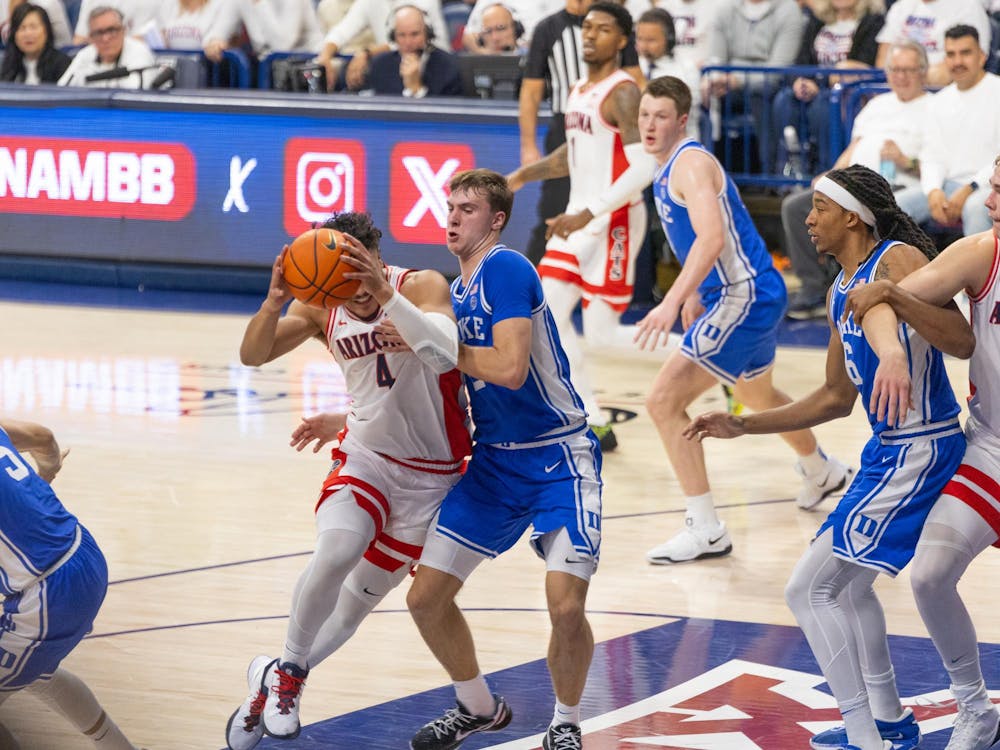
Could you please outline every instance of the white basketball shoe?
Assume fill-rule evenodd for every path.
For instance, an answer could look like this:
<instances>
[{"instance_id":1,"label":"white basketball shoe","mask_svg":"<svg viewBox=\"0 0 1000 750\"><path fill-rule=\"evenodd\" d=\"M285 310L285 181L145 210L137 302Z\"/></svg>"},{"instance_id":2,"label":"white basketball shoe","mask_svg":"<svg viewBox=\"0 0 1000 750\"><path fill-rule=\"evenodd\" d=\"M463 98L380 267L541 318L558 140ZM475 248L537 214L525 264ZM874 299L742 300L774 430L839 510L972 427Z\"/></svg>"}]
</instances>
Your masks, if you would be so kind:
<instances>
[{"instance_id":1,"label":"white basketball shoe","mask_svg":"<svg viewBox=\"0 0 1000 750\"><path fill-rule=\"evenodd\" d=\"M951 737L945 750L985 750L996 747L1000 744L1000 714L994 706L982 712L976 712L960 707Z\"/></svg>"},{"instance_id":2,"label":"white basketball shoe","mask_svg":"<svg viewBox=\"0 0 1000 750\"><path fill-rule=\"evenodd\" d=\"M294 739L300 734L299 714L301 697L308 671L290 662L282 662L272 670L267 692L266 702L262 714L262 722L265 732L270 736L281 739Z\"/></svg>"},{"instance_id":3,"label":"white basketball shoe","mask_svg":"<svg viewBox=\"0 0 1000 750\"><path fill-rule=\"evenodd\" d=\"M251 750L258 744L264 733L261 716L267 698L267 689L264 680L268 667L278 661L267 656L257 656L251 661L247 673L249 695L243 703L231 716L226 726L227 746L230 750Z\"/></svg>"},{"instance_id":4,"label":"white basketball shoe","mask_svg":"<svg viewBox=\"0 0 1000 750\"><path fill-rule=\"evenodd\" d=\"M646 558L649 563L659 565L674 564L724 556L732 552L732 542L723 522L719 522L718 526L694 526L691 519L687 517L685 528L666 542L651 549L646 553Z\"/></svg>"},{"instance_id":5,"label":"white basketball shoe","mask_svg":"<svg viewBox=\"0 0 1000 750\"><path fill-rule=\"evenodd\" d=\"M853 476L854 470L832 456L825 456L825 462L823 468L812 474L807 473L799 461L794 468L803 477L803 486L796 498L796 505L803 510L811 510L827 497L841 491L847 487Z\"/></svg>"}]
</instances>

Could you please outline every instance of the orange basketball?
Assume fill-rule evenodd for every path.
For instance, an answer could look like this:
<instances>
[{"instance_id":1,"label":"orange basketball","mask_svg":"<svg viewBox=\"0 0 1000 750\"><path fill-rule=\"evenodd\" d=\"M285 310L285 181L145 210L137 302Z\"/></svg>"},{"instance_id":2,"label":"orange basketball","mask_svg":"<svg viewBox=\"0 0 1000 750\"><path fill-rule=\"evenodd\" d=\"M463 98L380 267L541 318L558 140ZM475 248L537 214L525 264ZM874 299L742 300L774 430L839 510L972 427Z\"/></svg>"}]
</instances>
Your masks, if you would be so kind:
<instances>
[{"instance_id":1,"label":"orange basketball","mask_svg":"<svg viewBox=\"0 0 1000 750\"><path fill-rule=\"evenodd\" d=\"M340 305L355 295L360 287L360 281L355 279L344 279L343 274L357 270L341 259L341 247L347 243L340 231L320 227L303 233L290 244L284 256L282 274L294 297L307 305L324 309L331 309Z\"/></svg>"}]
</instances>

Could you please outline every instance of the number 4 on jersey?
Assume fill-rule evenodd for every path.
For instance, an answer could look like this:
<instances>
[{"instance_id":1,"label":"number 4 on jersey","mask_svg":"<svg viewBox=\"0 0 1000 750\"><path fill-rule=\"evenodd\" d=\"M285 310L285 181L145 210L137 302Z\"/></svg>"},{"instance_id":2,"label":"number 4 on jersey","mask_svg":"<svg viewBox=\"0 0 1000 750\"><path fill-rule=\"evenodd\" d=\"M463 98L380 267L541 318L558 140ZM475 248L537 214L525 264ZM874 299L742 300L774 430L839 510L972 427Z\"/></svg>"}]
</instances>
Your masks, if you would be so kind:
<instances>
[{"instance_id":1,"label":"number 4 on jersey","mask_svg":"<svg viewBox=\"0 0 1000 750\"><path fill-rule=\"evenodd\" d=\"M381 353L377 355L376 368L377 385L381 387L391 388L395 382L395 378L393 377L384 354Z\"/></svg>"}]
</instances>

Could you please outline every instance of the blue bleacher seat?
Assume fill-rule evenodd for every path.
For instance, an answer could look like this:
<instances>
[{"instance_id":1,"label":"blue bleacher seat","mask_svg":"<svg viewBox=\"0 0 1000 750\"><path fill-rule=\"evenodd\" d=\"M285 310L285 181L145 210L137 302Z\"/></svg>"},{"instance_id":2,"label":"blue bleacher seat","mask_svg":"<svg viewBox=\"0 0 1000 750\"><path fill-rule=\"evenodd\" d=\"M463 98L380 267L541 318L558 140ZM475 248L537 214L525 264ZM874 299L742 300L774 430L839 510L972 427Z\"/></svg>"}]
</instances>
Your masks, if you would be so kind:
<instances>
[{"instance_id":1,"label":"blue bleacher seat","mask_svg":"<svg viewBox=\"0 0 1000 750\"><path fill-rule=\"evenodd\" d=\"M457 51L463 49L462 40L464 29L471 11L471 7L466 2L453 2L443 6L442 11L446 25L448 29L451 49Z\"/></svg>"}]
</instances>

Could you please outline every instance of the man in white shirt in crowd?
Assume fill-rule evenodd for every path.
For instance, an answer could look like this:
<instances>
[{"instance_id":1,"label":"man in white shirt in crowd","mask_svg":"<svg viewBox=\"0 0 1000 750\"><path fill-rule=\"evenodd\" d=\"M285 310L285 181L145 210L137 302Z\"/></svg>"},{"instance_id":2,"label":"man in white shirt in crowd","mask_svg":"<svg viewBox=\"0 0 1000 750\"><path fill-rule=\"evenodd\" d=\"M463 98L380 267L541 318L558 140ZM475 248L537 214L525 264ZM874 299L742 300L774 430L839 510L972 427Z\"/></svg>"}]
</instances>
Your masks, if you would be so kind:
<instances>
[{"instance_id":1,"label":"man in white shirt in crowd","mask_svg":"<svg viewBox=\"0 0 1000 750\"><path fill-rule=\"evenodd\" d=\"M89 17L94 8L101 6L113 7L119 10L125 20L126 30L129 35L142 37L149 29L154 28L159 4L158 0L82 0L77 23L73 38L73 45L89 44Z\"/></svg>"},{"instance_id":2,"label":"man in white shirt in crowd","mask_svg":"<svg viewBox=\"0 0 1000 750\"><path fill-rule=\"evenodd\" d=\"M157 72L153 67L156 62L153 53L143 42L126 35L125 21L121 12L109 6L98 6L92 10L88 20L88 35L90 43L78 52L67 70L59 81L59 85L138 89L148 87ZM88 77L112 71L119 68L137 72L118 77L87 81Z\"/></svg>"},{"instance_id":3,"label":"man in white shirt in crowd","mask_svg":"<svg viewBox=\"0 0 1000 750\"><path fill-rule=\"evenodd\" d=\"M988 55L991 41L991 27L981 0L896 0L887 12L885 22L877 37L879 48L876 65L880 67L884 66L889 46L893 43L910 39L919 43L927 50L930 66L928 74L929 85L936 87L944 86L952 82L945 57L945 31L958 24L969 24L977 29L982 50Z\"/></svg>"},{"instance_id":4,"label":"man in white shirt in crowd","mask_svg":"<svg viewBox=\"0 0 1000 750\"><path fill-rule=\"evenodd\" d=\"M984 205L990 189L989 183L996 147L1000 140L1000 77L985 71L987 55L981 48L977 30L974 26L962 24L948 28L945 34L945 60L953 83L933 95L925 123L924 141L920 154L920 186L896 192L897 204L920 224L932 219L945 226L961 224L965 236L985 231L993 226Z\"/></svg>"},{"instance_id":5,"label":"man in white shirt in crowd","mask_svg":"<svg viewBox=\"0 0 1000 750\"><path fill-rule=\"evenodd\" d=\"M885 69L891 91L874 97L860 110L853 123L850 142L834 163L832 169L842 169L853 164L860 164L880 173L898 190L919 186L920 165L919 158L924 139L924 123L930 115L934 99L924 91L929 63L925 48L917 42L908 40L891 46ZM782 200L781 211L785 240L784 249L802 286L789 300L788 317L799 320L826 317L826 292L839 271L839 265L830 255L817 253L804 220L812 209L812 187L791 193ZM823 175L816 175L813 184Z\"/></svg>"},{"instance_id":6,"label":"man in white shirt in crowd","mask_svg":"<svg viewBox=\"0 0 1000 750\"><path fill-rule=\"evenodd\" d=\"M561 0L503 0L503 4L509 11L523 26L523 44L526 48L529 44L534 28L541 19L560 10L564 4ZM476 0L464 28L463 35L463 46L467 52L483 52L485 41L481 44L480 39L484 29L491 24L484 22L484 16L487 10L498 4L498 0Z\"/></svg>"}]
</instances>

